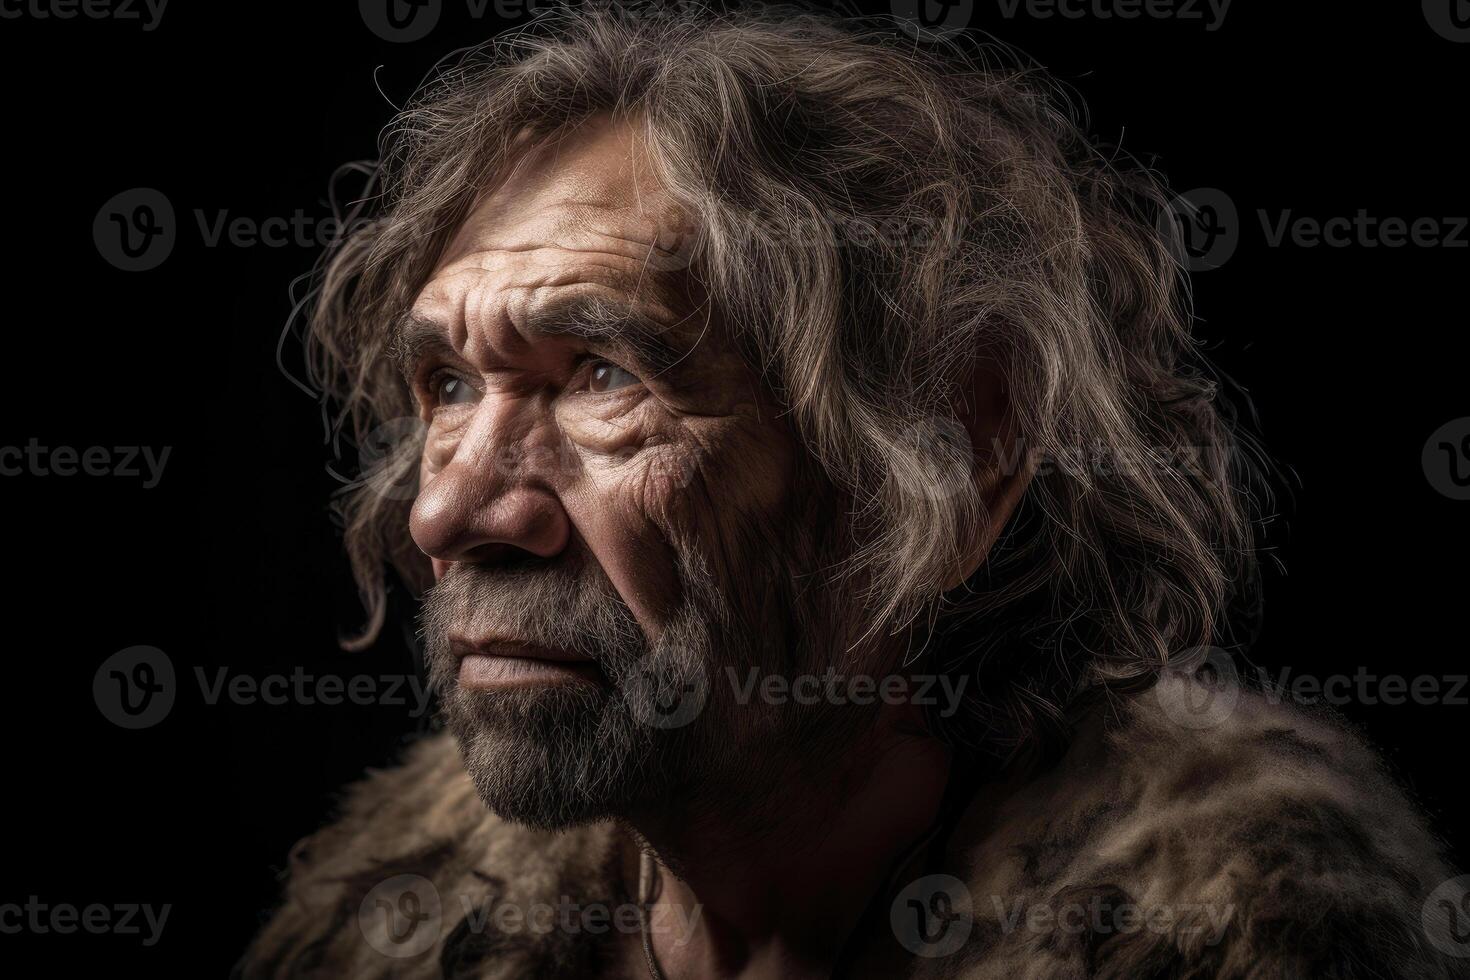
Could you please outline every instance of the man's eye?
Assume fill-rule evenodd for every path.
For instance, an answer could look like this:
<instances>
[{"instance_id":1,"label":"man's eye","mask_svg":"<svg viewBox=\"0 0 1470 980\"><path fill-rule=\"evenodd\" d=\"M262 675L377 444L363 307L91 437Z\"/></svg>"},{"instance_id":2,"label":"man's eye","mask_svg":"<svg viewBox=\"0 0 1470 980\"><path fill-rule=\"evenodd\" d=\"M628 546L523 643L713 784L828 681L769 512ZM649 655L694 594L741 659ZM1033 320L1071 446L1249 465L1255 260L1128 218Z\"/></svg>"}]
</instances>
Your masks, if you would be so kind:
<instances>
[{"instance_id":1,"label":"man's eye","mask_svg":"<svg viewBox=\"0 0 1470 980\"><path fill-rule=\"evenodd\" d=\"M640 379L628 371L608 361L596 361L593 365L588 386L589 391L596 392L607 392L640 383Z\"/></svg>"},{"instance_id":2,"label":"man's eye","mask_svg":"<svg viewBox=\"0 0 1470 980\"><path fill-rule=\"evenodd\" d=\"M437 405L448 405L470 403L476 398L476 391L467 383L461 379L453 377L444 377L435 383L435 393Z\"/></svg>"}]
</instances>

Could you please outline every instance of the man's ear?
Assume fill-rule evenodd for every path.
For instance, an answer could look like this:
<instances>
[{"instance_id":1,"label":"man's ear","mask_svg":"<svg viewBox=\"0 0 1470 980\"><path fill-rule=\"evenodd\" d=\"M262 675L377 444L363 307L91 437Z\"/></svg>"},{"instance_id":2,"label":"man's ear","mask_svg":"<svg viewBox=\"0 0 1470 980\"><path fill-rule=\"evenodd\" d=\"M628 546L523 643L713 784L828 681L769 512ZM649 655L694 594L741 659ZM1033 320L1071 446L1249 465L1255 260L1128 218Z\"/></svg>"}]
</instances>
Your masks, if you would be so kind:
<instances>
[{"instance_id":1,"label":"man's ear","mask_svg":"<svg viewBox=\"0 0 1470 980\"><path fill-rule=\"evenodd\" d=\"M974 455L974 476L981 506L979 524L967 532L958 550L956 564L944 585L946 592L968 580L981 565L1017 507L1035 472L1035 461L1025 445L1011 403L1009 386L1000 365L988 358L977 358L968 384L955 407L958 418L969 435Z\"/></svg>"}]
</instances>

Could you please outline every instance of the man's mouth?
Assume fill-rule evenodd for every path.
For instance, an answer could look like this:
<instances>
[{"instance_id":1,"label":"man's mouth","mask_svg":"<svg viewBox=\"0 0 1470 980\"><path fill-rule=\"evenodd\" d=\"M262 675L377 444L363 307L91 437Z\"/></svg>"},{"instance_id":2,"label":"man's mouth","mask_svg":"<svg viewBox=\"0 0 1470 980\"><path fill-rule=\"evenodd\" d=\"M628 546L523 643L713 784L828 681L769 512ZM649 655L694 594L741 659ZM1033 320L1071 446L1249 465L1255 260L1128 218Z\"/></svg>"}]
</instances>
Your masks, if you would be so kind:
<instances>
[{"instance_id":1,"label":"man's mouth","mask_svg":"<svg viewBox=\"0 0 1470 980\"><path fill-rule=\"evenodd\" d=\"M490 638L472 640L454 635L450 640L450 647L459 658L458 681L462 687L473 690L502 690L520 687L545 686L560 684L590 683L600 685L607 683L604 674L593 660L574 652L506 639Z\"/></svg>"}]
</instances>

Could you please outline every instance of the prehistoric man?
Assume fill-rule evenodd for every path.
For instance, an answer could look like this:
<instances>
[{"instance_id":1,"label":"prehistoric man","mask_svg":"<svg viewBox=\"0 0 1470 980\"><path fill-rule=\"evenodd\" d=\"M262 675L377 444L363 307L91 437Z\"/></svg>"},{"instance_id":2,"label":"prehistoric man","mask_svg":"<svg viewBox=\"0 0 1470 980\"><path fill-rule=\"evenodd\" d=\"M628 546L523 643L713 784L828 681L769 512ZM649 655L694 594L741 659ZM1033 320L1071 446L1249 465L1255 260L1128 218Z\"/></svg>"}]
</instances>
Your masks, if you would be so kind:
<instances>
[{"instance_id":1,"label":"prehistoric man","mask_svg":"<svg viewBox=\"0 0 1470 980\"><path fill-rule=\"evenodd\" d=\"M731 15L603 11L560 14L475 51L430 82L391 127L374 219L328 258L311 318L312 363L359 441L412 431L345 503L346 540L370 616L363 645L384 625L389 574L421 598L423 653L448 726L349 792L341 816L292 852L284 901L241 962L240 976L463 977L1445 977L1465 975L1454 944L1465 928L1463 895L1429 831L1366 746L1331 721L1229 684L1230 622L1253 604L1248 462L1194 348L1164 192L1153 176L1100 154L1037 75L809 13L773 10Z\"/></svg>"}]
</instances>

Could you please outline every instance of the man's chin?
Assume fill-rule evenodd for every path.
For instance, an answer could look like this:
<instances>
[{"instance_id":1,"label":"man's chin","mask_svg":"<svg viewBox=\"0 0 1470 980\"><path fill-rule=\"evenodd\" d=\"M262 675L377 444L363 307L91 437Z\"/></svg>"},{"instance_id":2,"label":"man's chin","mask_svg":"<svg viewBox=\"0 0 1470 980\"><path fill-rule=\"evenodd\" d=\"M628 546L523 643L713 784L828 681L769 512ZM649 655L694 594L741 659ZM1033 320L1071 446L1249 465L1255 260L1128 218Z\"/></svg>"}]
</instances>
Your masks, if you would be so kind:
<instances>
[{"instance_id":1,"label":"man's chin","mask_svg":"<svg viewBox=\"0 0 1470 980\"><path fill-rule=\"evenodd\" d=\"M444 715L458 744L464 764L482 802L501 818L543 830L557 830L622 815L657 793L660 767L647 765L654 751L650 731L633 720L622 701L602 689L586 684L560 684L485 691L456 690L445 700Z\"/></svg>"}]
</instances>

